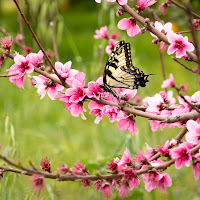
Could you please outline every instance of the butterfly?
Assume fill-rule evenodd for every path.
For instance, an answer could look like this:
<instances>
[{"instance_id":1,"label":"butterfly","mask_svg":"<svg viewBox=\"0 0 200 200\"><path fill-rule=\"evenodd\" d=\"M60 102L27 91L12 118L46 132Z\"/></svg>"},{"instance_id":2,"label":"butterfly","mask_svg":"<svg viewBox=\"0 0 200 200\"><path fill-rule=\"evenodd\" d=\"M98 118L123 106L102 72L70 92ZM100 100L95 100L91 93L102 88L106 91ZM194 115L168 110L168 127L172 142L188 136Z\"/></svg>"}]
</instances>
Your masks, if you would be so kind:
<instances>
[{"instance_id":1,"label":"butterfly","mask_svg":"<svg viewBox=\"0 0 200 200\"><path fill-rule=\"evenodd\" d=\"M146 82L150 81L148 79L148 77L153 74L145 75L141 70L136 67L133 66L131 56L131 52L130 43L126 43L123 41L119 41L114 47L107 61L104 72L103 79L103 85L100 85L100 89L101 87L105 92L109 92L115 97L119 100L119 97L117 93L113 88L138 89L141 85L141 87L146 87Z\"/></svg>"}]
</instances>

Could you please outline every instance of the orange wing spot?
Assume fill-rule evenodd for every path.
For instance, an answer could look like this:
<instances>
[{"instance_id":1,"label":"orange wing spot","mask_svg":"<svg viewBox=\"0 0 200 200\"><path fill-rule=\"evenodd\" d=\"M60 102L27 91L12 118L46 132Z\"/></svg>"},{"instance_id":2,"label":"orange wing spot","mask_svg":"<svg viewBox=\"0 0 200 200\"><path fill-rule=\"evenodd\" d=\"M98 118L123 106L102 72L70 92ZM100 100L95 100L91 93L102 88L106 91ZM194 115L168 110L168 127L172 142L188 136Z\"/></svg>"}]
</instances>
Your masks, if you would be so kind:
<instances>
[{"instance_id":1,"label":"orange wing spot","mask_svg":"<svg viewBox=\"0 0 200 200\"><path fill-rule=\"evenodd\" d=\"M135 78L134 74L132 77Z\"/></svg>"},{"instance_id":2,"label":"orange wing spot","mask_svg":"<svg viewBox=\"0 0 200 200\"><path fill-rule=\"evenodd\" d=\"M124 69L127 69L127 66L124 66Z\"/></svg>"},{"instance_id":3,"label":"orange wing spot","mask_svg":"<svg viewBox=\"0 0 200 200\"><path fill-rule=\"evenodd\" d=\"M133 70L133 67L132 67L129 69Z\"/></svg>"},{"instance_id":4,"label":"orange wing spot","mask_svg":"<svg viewBox=\"0 0 200 200\"><path fill-rule=\"evenodd\" d=\"M137 71L136 69L136 73L139 73L138 69Z\"/></svg>"}]
</instances>

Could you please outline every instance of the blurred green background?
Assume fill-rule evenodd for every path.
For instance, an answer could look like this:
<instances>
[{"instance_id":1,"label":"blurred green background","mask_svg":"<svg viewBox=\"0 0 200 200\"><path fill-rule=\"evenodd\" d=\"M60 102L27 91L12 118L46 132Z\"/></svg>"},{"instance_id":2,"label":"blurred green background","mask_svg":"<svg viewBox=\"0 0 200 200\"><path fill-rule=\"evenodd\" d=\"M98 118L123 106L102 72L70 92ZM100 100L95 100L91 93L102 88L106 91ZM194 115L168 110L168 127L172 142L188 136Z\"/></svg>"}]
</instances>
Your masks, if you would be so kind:
<instances>
[{"instance_id":1,"label":"blurred green background","mask_svg":"<svg viewBox=\"0 0 200 200\"><path fill-rule=\"evenodd\" d=\"M51 100L47 97L41 100L35 88L31 87L26 78L24 90L17 87L6 78L0 78L0 137L1 153L16 161L22 162L25 166L29 166L27 161L31 159L38 168L42 157L49 156L52 166L52 171L56 171L62 161L71 166L78 160L85 164L91 173L95 170L102 170L107 162L114 157L121 155L127 146L133 155L140 149L145 150L145 142L154 147L169 139L175 137L180 130L179 128L170 129L165 128L163 132L159 131L152 133L148 120L137 117L136 120L138 132L134 138L128 131L119 131L116 123L111 124L106 116L98 125L94 124L95 116L86 113L87 121L73 117L67 112L61 102ZM86 73L86 81L96 80L99 76L99 60L98 47L102 44L103 52L103 64L109 56L104 52L107 42L102 39L96 41L93 37L96 29L108 24L109 34L116 32L121 34L121 39L131 43L133 63L147 74L152 73L157 75L151 77L147 87L137 90L140 97L151 96L161 91L162 75L158 50L157 46L151 44L152 38L148 32L130 39L125 32L118 30L116 26L119 20L115 15L117 8L116 3L108 3L96 4L94 0L88 1L70 1L64 0L57 1L45 0L20 1L22 8L37 34L44 48L53 50L50 34L49 22L53 21L56 28L56 39L61 62L73 61L72 67ZM30 184L29 177L6 172L1 182L1 190L0 199L53 199L57 200L70 199L102 199L102 194L94 191L90 188L83 188L79 182L57 182L53 180L45 180L46 187L43 193L35 196ZM196 199L200 199L199 181L195 181L193 175L191 167L187 168L185 166L180 170L175 170L173 165L167 171L173 180L173 187L167 189L166 195L157 189L149 193L144 188L144 183L140 184L139 189L132 191L126 199L171 199ZM176 63L164 52L164 62L167 78L172 72L178 85L186 83L189 89L187 95L191 95L200 88L195 82L198 78L196 74L192 74ZM6 29L9 34L15 37L19 30L17 10L12 0L0 0L0 27ZM188 30L185 12L173 6L162 19L173 22L177 30ZM33 52L39 51L26 26L24 24L25 40L26 44L33 47ZM14 63L9 60L2 64L1 74L5 74L7 69ZM192 5L195 11L199 12L200 5L198 1L192 1ZM159 16L158 6L162 1L152 6ZM17 47L13 46L11 50L23 51ZM189 67L194 67L195 63L186 63ZM118 199L118 194L114 194L111 199ZM143 16L151 17L146 11ZM86 102L84 107L88 110ZM131 2L132 8L135 4ZM0 37L4 36L0 32Z\"/></svg>"}]
</instances>

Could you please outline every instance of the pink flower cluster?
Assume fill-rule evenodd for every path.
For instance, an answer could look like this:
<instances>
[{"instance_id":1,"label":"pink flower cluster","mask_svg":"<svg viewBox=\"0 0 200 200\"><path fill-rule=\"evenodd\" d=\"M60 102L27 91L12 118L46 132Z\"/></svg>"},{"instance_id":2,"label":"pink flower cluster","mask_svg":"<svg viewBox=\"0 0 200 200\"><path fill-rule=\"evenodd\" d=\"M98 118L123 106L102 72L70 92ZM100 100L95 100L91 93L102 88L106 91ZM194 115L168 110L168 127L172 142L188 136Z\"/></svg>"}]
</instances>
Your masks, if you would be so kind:
<instances>
[{"instance_id":1,"label":"pink flower cluster","mask_svg":"<svg viewBox=\"0 0 200 200\"><path fill-rule=\"evenodd\" d=\"M163 25L163 24L157 21L154 24L155 28L162 33L167 36L167 38L170 43L169 47L168 48L167 53L170 55L176 52L176 57L178 58L182 58L180 57L186 56L186 51L192 51L194 50L194 46L190 41L189 43L188 38L187 36L183 37L181 34L177 34L173 32L172 28L172 24L169 22ZM165 50L166 46L166 44L165 43L161 43L161 50ZM150 33L153 37L157 38L158 37L153 34L154 33ZM156 42L151 41L154 43Z\"/></svg>"},{"instance_id":2,"label":"pink flower cluster","mask_svg":"<svg viewBox=\"0 0 200 200\"><path fill-rule=\"evenodd\" d=\"M108 33L108 31L107 26L103 26L105 27L101 27L100 30L95 30L96 35L94 35L94 38L97 39L103 38L107 40L108 40L109 45L107 46L106 46L105 50L107 54L110 54L115 45L119 42L114 39L116 39L120 37L121 36L117 33L113 33L111 34L111 38L109 38Z\"/></svg>"},{"instance_id":3,"label":"pink flower cluster","mask_svg":"<svg viewBox=\"0 0 200 200\"><path fill-rule=\"evenodd\" d=\"M102 120L104 116L108 116L110 122L113 123L114 121L118 121L117 129L121 130L129 130L129 132L133 135L135 135L136 130L137 131L134 117L133 116L126 113L113 106L100 104L95 101L90 101L88 107L90 110L90 114L95 114L96 118L94 122L97 124ZM101 88L99 88L99 84L101 84L100 78L99 80L98 78L97 82L92 82L88 83L88 89L86 90L87 96L91 98L94 97L98 99L100 98L100 94L103 92ZM137 91L135 90L134 90L114 89L117 91L120 98L124 98L127 100L134 97L135 96ZM111 95L113 94L107 93L106 93L104 97L105 100L117 103L119 103L119 100L118 100Z\"/></svg>"},{"instance_id":4,"label":"pink flower cluster","mask_svg":"<svg viewBox=\"0 0 200 200\"><path fill-rule=\"evenodd\" d=\"M175 104L176 100L173 96L173 92L168 90L167 95L164 91L160 91L162 92L156 94L152 97L147 97L143 99L143 103L147 106L146 112L155 113L153 114L168 116L173 116L194 111L181 97L178 97L179 104ZM150 123L152 131L157 131L158 127L160 127L162 131L165 126L173 127L177 126L179 127L183 127L183 125L181 122L177 122L169 124L165 123L159 123L159 121L153 120L151 120ZM195 92L191 97L187 96L184 97L191 103L200 103L200 91ZM165 82L164 81L163 85L168 86L174 83L170 77L169 83Z\"/></svg>"},{"instance_id":5,"label":"pink flower cluster","mask_svg":"<svg viewBox=\"0 0 200 200\"><path fill-rule=\"evenodd\" d=\"M43 55L42 51L39 51L38 54L29 53L31 54L29 54L25 57L21 55L16 55L14 58L15 65L14 63L10 68L6 70L9 71L8 75L14 75L8 79L20 88L23 88L24 86L25 74L29 74L33 72L34 71L34 67L38 67L38 63L42 64Z\"/></svg>"}]
</instances>

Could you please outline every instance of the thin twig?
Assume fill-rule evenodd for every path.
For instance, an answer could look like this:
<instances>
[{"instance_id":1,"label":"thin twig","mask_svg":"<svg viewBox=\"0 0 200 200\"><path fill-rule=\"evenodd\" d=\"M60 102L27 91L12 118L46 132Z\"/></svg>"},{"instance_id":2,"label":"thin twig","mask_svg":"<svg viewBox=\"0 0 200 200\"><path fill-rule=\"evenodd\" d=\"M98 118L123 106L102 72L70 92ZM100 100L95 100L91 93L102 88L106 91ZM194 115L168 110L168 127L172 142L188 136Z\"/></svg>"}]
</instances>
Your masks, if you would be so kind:
<instances>
[{"instance_id":1,"label":"thin twig","mask_svg":"<svg viewBox=\"0 0 200 200\"><path fill-rule=\"evenodd\" d=\"M26 168L26 170L20 170L7 167L3 166L0 166L0 170L1 169L5 171L8 171L25 175L30 176L34 174L37 174L50 179L54 179L58 181L66 181L85 180L89 180L93 181L100 180L105 180L109 181L110 180L122 178L124 175L124 173L113 174L107 175L100 175L102 174L94 175L82 175L84 176L78 175L72 175L74 174L66 175L61 175L50 173L44 172L37 170ZM147 173L153 169L158 170L165 170L170 166L175 163L175 159L170 159L170 160L164 163L154 167L144 169L140 169L135 172L135 175L140 175L146 173ZM200 149L200 145L196 145L195 147L190 150L190 154L194 154ZM0 154L0 158L7 162L9 164L14 162L1 155Z\"/></svg>"},{"instance_id":2,"label":"thin twig","mask_svg":"<svg viewBox=\"0 0 200 200\"><path fill-rule=\"evenodd\" d=\"M50 22L49 26L50 24L51 35L53 47L56 60L59 61L60 61L58 51L56 42L55 37L54 24L55 23L51 22Z\"/></svg>"},{"instance_id":3,"label":"thin twig","mask_svg":"<svg viewBox=\"0 0 200 200\"><path fill-rule=\"evenodd\" d=\"M151 8L147 7L146 10L151 14L154 21L158 21L162 23L163 22L156 14Z\"/></svg>"},{"instance_id":4,"label":"thin twig","mask_svg":"<svg viewBox=\"0 0 200 200\"><path fill-rule=\"evenodd\" d=\"M131 8L126 4L122 6L126 12L130 15L137 21L144 26L146 26L145 19L141 16L138 14ZM154 34L162 41L169 45L170 43L167 38L166 35L163 34L153 26L149 23L148 26L148 30ZM193 53L189 51L186 51L187 55L188 54L192 61L193 61L197 63L198 61L197 56Z\"/></svg>"},{"instance_id":5,"label":"thin twig","mask_svg":"<svg viewBox=\"0 0 200 200\"><path fill-rule=\"evenodd\" d=\"M23 26L22 19L20 14L18 11L18 19L20 31L20 33L22 36L22 45L25 46L25 39L24 35ZM18 4L19 2L21 0L18 0Z\"/></svg>"},{"instance_id":6,"label":"thin twig","mask_svg":"<svg viewBox=\"0 0 200 200\"><path fill-rule=\"evenodd\" d=\"M53 64L50 59L47 55L38 39L30 25L22 11L17 1L18 0L13 0L17 7L19 12L20 12L21 15L30 31L34 39L39 47L42 51L45 57L54 71L56 75L57 75L61 82L63 86L66 85L68 85L69 88L70 86L68 84L64 82L63 78L59 75Z\"/></svg>"},{"instance_id":7,"label":"thin twig","mask_svg":"<svg viewBox=\"0 0 200 200\"><path fill-rule=\"evenodd\" d=\"M0 75L0 77L10 77L18 75L17 73L15 74L7 75L9 74L4 75Z\"/></svg>"},{"instance_id":8,"label":"thin twig","mask_svg":"<svg viewBox=\"0 0 200 200\"><path fill-rule=\"evenodd\" d=\"M185 7L173 0L168 0L169 2L184 10L187 11ZM191 12L192 15L200 19L200 16L193 12Z\"/></svg>"},{"instance_id":9,"label":"thin twig","mask_svg":"<svg viewBox=\"0 0 200 200\"><path fill-rule=\"evenodd\" d=\"M196 32L195 33L194 28L192 22L191 10L190 5L190 3L189 0L186 6L186 10L188 14L188 19L189 23L192 36L194 45L195 48L198 61L198 65L200 68L200 61L198 45L198 40Z\"/></svg>"},{"instance_id":10,"label":"thin twig","mask_svg":"<svg viewBox=\"0 0 200 200\"><path fill-rule=\"evenodd\" d=\"M200 72L194 70L188 67L182 63L174 57L172 57L172 59L181 65L186 69L192 72L193 73L195 73L200 74Z\"/></svg>"},{"instance_id":11,"label":"thin twig","mask_svg":"<svg viewBox=\"0 0 200 200\"><path fill-rule=\"evenodd\" d=\"M191 30L189 30L185 31L175 32L177 34L190 33L191 33ZM200 31L200 29L196 29L198 30L193 30L196 31Z\"/></svg>"}]
</instances>

